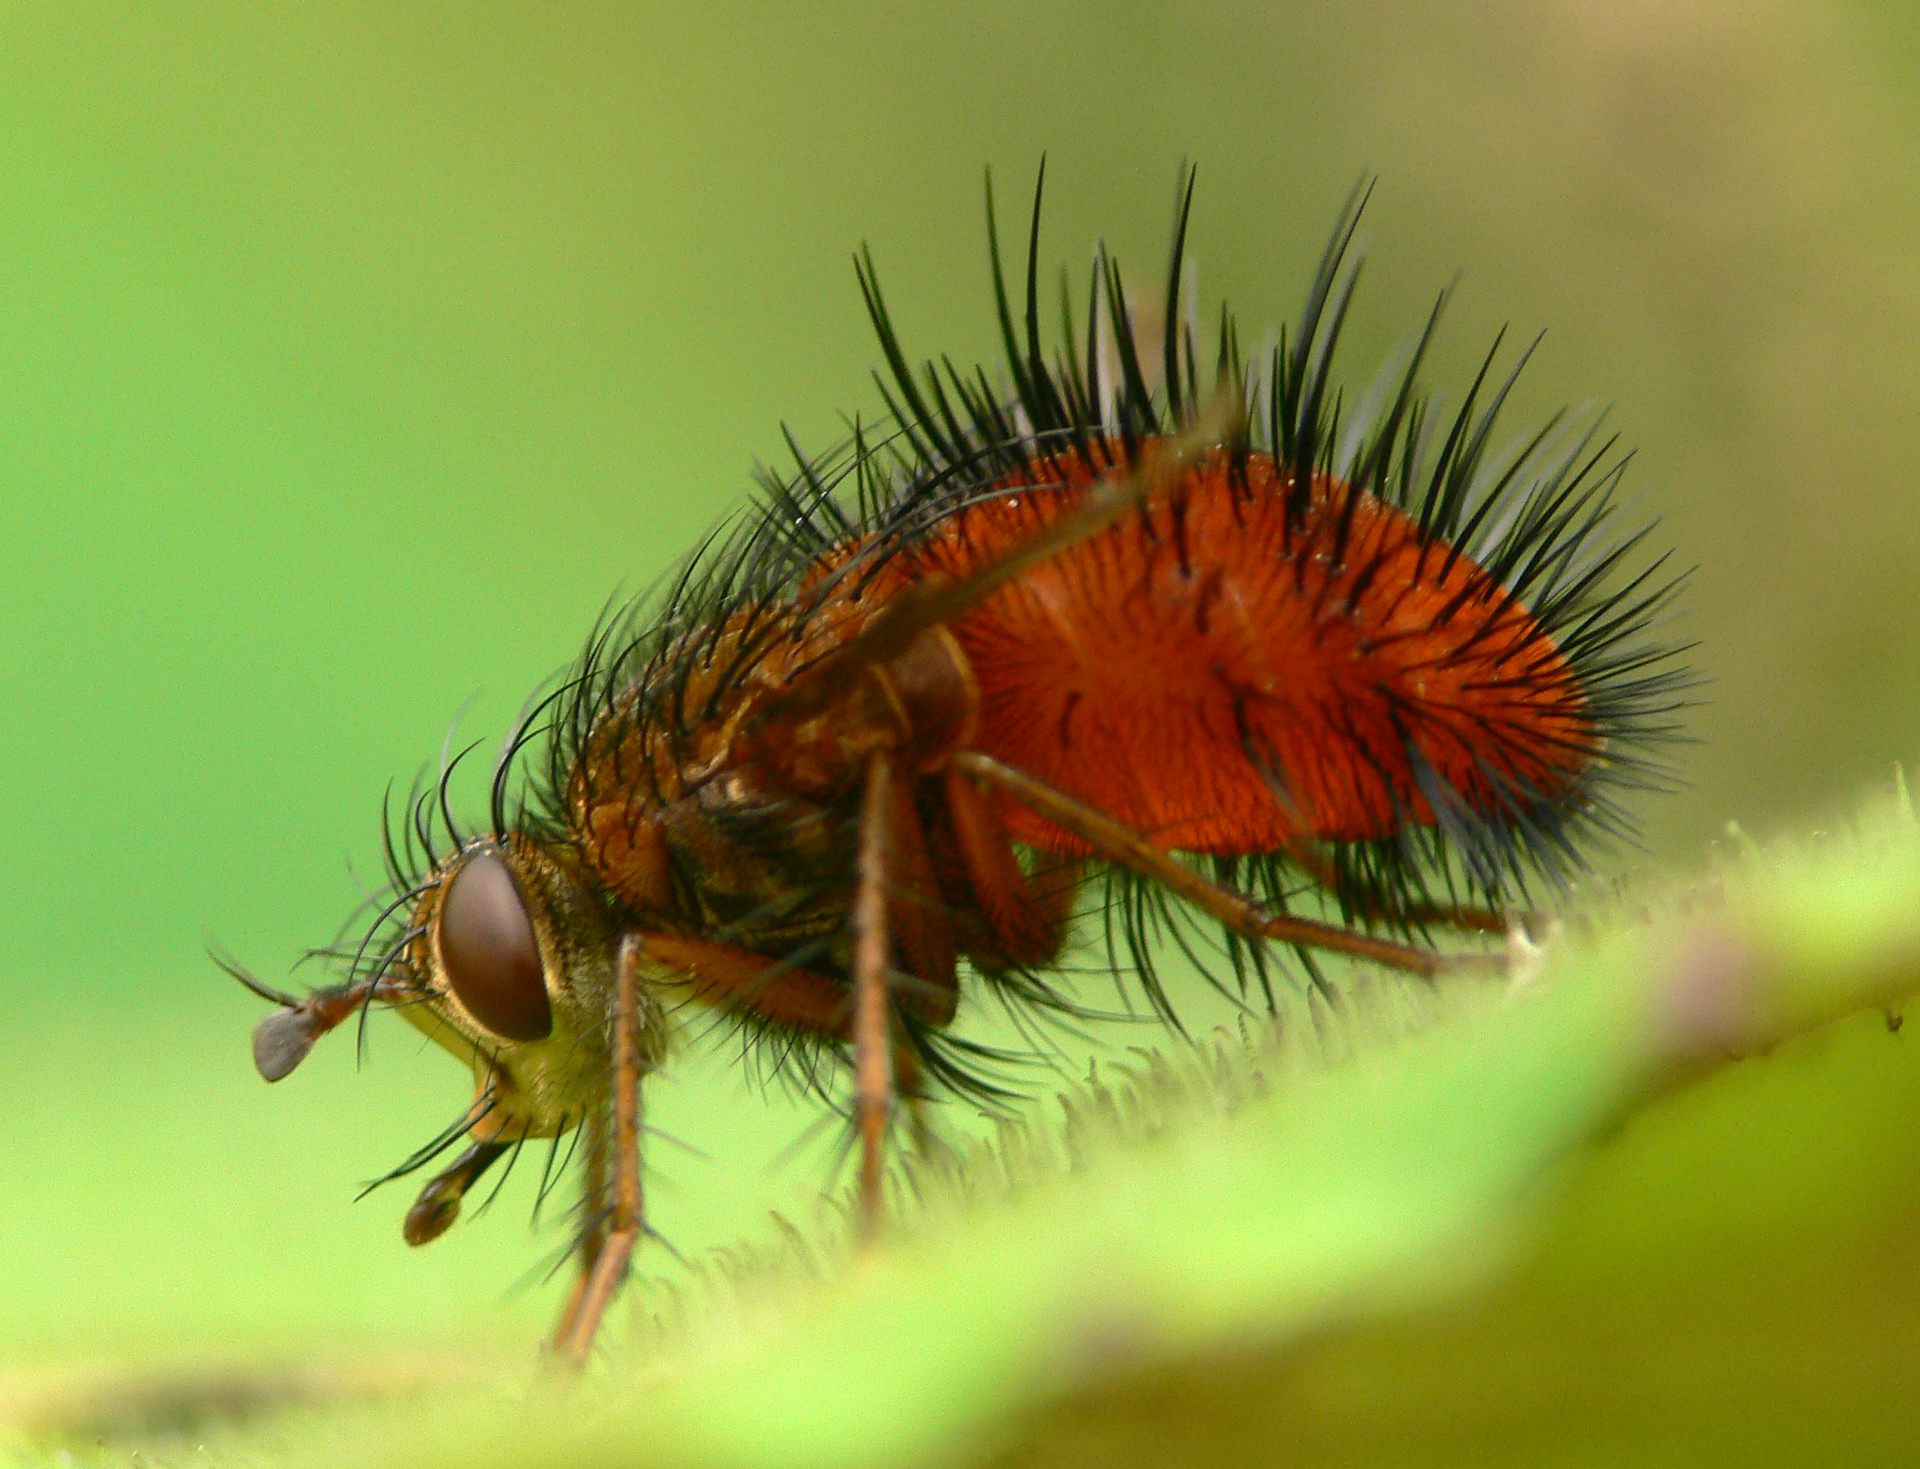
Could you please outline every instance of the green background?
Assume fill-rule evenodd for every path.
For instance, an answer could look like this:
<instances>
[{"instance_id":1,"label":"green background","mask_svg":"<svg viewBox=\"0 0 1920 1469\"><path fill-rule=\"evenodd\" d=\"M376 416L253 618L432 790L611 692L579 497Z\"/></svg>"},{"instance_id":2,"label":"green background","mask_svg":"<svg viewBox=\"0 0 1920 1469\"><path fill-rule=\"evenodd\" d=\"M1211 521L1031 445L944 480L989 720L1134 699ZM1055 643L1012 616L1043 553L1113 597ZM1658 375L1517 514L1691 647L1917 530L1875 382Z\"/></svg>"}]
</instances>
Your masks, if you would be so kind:
<instances>
[{"instance_id":1,"label":"green background","mask_svg":"<svg viewBox=\"0 0 1920 1469\"><path fill-rule=\"evenodd\" d=\"M987 163L1016 200L1047 153L1049 258L1081 269L1097 237L1148 273L1160 267L1178 165L1200 165L1193 238L1204 304L1230 299L1250 334L1290 318L1339 201L1372 171L1371 262L1342 375L1359 384L1458 269L1462 285L1432 380L1454 385L1500 323L1550 331L1517 416L1597 400L1640 451L1628 484L1697 575L1682 623L1714 681L1684 762L1691 789L1646 810L1652 860L1689 862L1730 817L1760 831L1810 820L1917 748L1920 646L1911 635L1920 513L1913 482L1920 382L1920 34L1907 6L1562 2L1548 5L1163 6L229 6L0 8L0 771L0 939L0 1368L444 1342L523 1352L552 1292L512 1288L560 1238L526 1234L524 1177L493 1216L414 1256L398 1240L406 1188L354 1205L350 1194L458 1111L465 1078L395 1022L376 1026L366 1073L340 1043L271 1093L252 1075L245 1037L259 1007L209 965L209 938L271 977L331 934L376 866L379 790L436 758L450 719L490 736L575 648L612 590L642 588L745 497L751 463L780 456L782 420L816 444L877 398L849 252L870 240L910 348L970 359L992 350L979 185ZM819 1157L768 1164L797 1122L743 1085L726 1055L690 1056L652 1089L653 1119L712 1155L659 1154L656 1221L693 1255L816 1191Z\"/></svg>"}]
</instances>

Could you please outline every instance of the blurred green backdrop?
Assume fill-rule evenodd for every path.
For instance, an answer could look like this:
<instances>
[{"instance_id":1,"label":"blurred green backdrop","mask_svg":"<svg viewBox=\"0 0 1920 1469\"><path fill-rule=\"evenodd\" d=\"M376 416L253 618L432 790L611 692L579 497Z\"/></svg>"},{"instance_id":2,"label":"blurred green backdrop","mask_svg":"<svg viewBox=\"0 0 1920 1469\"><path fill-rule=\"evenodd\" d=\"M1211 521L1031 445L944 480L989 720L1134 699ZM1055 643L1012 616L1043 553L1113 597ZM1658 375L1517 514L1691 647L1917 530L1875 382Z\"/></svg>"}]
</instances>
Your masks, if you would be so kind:
<instances>
[{"instance_id":1,"label":"blurred green backdrop","mask_svg":"<svg viewBox=\"0 0 1920 1469\"><path fill-rule=\"evenodd\" d=\"M4 978L0 986L0 1366L448 1339L524 1348L550 1293L510 1290L559 1236L526 1236L525 1189L417 1257L397 1237L407 1188L352 1206L350 1193L458 1111L465 1080L396 1022L376 1026L368 1075L339 1044L271 1093L251 1073L245 1036L259 1009L206 962L210 936L271 977L332 933L376 863L379 789L436 757L450 718L490 736L573 650L612 590L642 588L744 498L751 462L780 455L782 419L815 444L876 399L849 251L870 240L910 347L968 358L992 350L979 188L984 163L1016 200L1049 155L1049 254L1081 270L1097 237L1149 271L1160 266L1178 164L1201 166L1193 239L1204 303L1230 299L1251 332L1290 317L1334 212L1357 176L1379 173L1346 379L1361 382L1458 269L1463 283L1432 381L1454 384L1500 323L1550 331L1516 416L1597 399L1641 452L1628 482L1697 575L1684 622L1714 680L1684 794L1646 812L1655 858L1688 862L1723 822L1802 826L1920 744L1920 647L1909 633L1920 549L1920 393L1920 22L1911 6L1584 0L1496 5L1029 5L986 0L966 6L8 6L0 9L0 469ZM795 1121L742 1087L723 1056L684 1063L653 1090L653 1118L713 1156L659 1155L656 1220L690 1254L815 1191L814 1162L767 1168Z\"/></svg>"}]
</instances>

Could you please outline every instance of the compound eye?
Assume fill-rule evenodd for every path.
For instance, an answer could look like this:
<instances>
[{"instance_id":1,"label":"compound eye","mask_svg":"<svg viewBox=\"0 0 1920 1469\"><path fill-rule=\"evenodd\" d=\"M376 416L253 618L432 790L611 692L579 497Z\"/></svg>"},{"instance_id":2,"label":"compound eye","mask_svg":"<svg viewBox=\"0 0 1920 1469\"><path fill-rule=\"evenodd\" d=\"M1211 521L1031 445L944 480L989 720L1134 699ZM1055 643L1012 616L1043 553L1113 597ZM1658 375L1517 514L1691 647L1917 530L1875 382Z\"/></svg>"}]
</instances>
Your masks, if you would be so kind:
<instances>
[{"instance_id":1,"label":"compound eye","mask_svg":"<svg viewBox=\"0 0 1920 1469\"><path fill-rule=\"evenodd\" d=\"M553 1025L536 938L524 899L508 865L496 855L482 853L469 858L456 872L439 914L439 942L447 979L462 1004L481 1025L503 1039L526 1042L547 1037Z\"/></svg>"}]
</instances>

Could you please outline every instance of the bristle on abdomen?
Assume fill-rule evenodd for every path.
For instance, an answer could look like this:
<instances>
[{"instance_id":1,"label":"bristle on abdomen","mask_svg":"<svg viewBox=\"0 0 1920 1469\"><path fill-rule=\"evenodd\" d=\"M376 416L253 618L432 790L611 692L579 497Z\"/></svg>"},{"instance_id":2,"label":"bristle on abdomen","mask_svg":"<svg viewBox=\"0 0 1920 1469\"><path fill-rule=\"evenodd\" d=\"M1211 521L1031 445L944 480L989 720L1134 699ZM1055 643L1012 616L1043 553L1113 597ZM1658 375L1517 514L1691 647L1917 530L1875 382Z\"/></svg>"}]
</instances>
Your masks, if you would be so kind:
<instances>
[{"instance_id":1,"label":"bristle on abdomen","mask_svg":"<svg viewBox=\"0 0 1920 1469\"><path fill-rule=\"evenodd\" d=\"M1195 471L1171 499L1053 557L952 625L981 682L979 748L1100 807L1168 848L1230 856L1276 851L1305 839L1380 840L1410 822L1433 825L1433 776L1459 802L1492 821L1524 808L1572 803L1599 740L1578 680L1545 630L1476 563L1422 532L1410 514L1324 475L1290 505L1291 480L1267 454L1219 455ZM880 578L965 577L1078 504L1099 476L1085 458L1067 454L1035 462L1029 477L946 517L925 543L896 557ZM1001 814L1019 839L1059 852L1084 850L1075 839L1010 801Z\"/></svg>"}]
</instances>

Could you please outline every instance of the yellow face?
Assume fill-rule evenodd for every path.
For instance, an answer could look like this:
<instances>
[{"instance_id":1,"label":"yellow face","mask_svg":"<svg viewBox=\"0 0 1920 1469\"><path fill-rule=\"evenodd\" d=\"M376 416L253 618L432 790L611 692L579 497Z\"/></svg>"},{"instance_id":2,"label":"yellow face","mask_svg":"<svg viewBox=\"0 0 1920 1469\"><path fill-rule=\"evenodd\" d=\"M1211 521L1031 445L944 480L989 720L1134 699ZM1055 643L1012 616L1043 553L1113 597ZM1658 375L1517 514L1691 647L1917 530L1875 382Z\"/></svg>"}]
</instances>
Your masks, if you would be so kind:
<instances>
[{"instance_id":1,"label":"yellow face","mask_svg":"<svg viewBox=\"0 0 1920 1469\"><path fill-rule=\"evenodd\" d=\"M404 959L420 998L394 1007L416 1027L472 1066L477 1084L470 1133L478 1140L508 1142L563 1134L605 1103L610 1071L610 1011L618 934L604 903L590 891L566 856L521 833L473 840L439 862L413 912ZM642 1030L657 1041L663 1019L656 1011Z\"/></svg>"}]
</instances>

